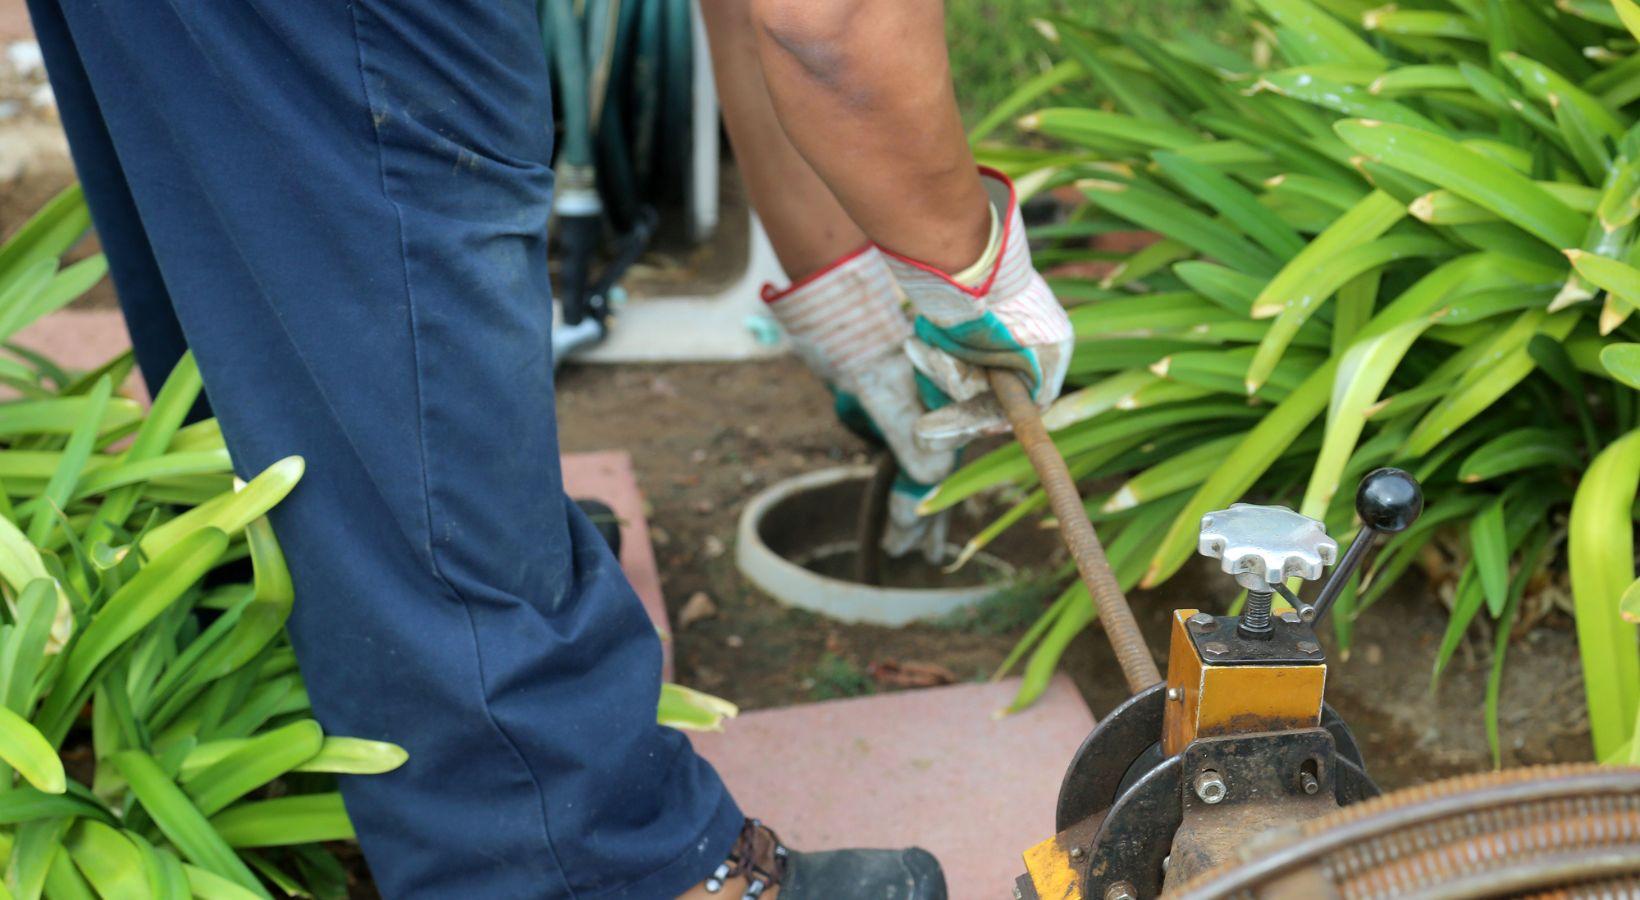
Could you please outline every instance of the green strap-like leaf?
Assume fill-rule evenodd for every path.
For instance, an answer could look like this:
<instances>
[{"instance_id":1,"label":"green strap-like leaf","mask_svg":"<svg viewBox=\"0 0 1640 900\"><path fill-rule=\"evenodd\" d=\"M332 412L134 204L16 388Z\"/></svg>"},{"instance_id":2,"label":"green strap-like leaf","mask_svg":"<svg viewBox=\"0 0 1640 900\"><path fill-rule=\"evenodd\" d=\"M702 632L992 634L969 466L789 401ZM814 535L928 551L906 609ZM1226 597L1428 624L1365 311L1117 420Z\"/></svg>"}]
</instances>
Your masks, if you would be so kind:
<instances>
[{"instance_id":1,"label":"green strap-like leaf","mask_svg":"<svg viewBox=\"0 0 1640 900\"><path fill-rule=\"evenodd\" d=\"M141 851L117 829L95 821L82 821L69 833L65 848L87 881L103 900L151 900Z\"/></svg>"},{"instance_id":2,"label":"green strap-like leaf","mask_svg":"<svg viewBox=\"0 0 1640 900\"><path fill-rule=\"evenodd\" d=\"M1046 71L1028 80L1017 87L970 130L968 137L971 144L976 144L1049 92L1083 75L1081 67L1075 61L1061 61Z\"/></svg>"},{"instance_id":3,"label":"green strap-like leaf","mask_svg":"<svg viewBox=\"0 0 1640 900\"><path fill-rule=\"evenodd\" d=\"M1629 343L1607 345L1600 352L1600 364L1617 380L1636 390L1640 390L1640 344Z\"/></svg>"},{"instance_id":4,"label":"green strap-like leaf","mask_svg":"<svg viewBox=\"0 0 1640 900\"><path fill-rule=\"evenodd\" d=\"M1576 450L1576 438L1559 429L1541 428L1524 428L1509 431L1485 443L1466 457L1459 469L1459 479L1467 483L1480 482L1543 466L1553 466L1576 470L1582 462Z\"/></svg>"},{"instance_id":5,"label":"green strap-like leaf","mask_svg":"<svg viewBox=\"0 0 1640 900\"><path fill-rule=\"evenodd\" d=\"M5 883L17 900L39 900L50 870L58 858L66 859L66 854L62 854L62 838L73 820L65 819L44 819L25 823L16 830L5 874Z\"/></svg>"},{"instance_id":6,"label":"green strap-like leaf","mask_svg":"<svg viewBox=\"0 0 1640 900\"><path fill-rule=\"evenodd\" d=\"M1252 86L1254 91L1270 91L1282 96L1323 108L1351 118L1376 119L1431 130L1438 130L1439 126L1427 117L1400 103L1378 96L1367 88L1329 80L1304 72L1274 72L1263 76Z\"/></svg>"},{"instance_id":7,"label":"green strap-like leaf","mask_svg":"<svg viewBox=\"0 0 1640 900\"><path fill-rule=\"evenodd\" d=\"M1505 527L1502 499L1485 507L1470 523L1469 532L1470 546L1485 602L1493 618L1501 617L1508 596L1510 548Z\"/></svg>"},{"instance_id":8,"label":"green strap-like leaf","mask_svg":"<svg viewBox=\"0 0 1640 900\"><path fill-rule=\"evenodd\" d=\"M408 753L401 747L393 743L346 737L326 737L319 753L296 768L295 771L339 774L366 775L382 774L396 770L408 760Z\"/></svg>"},{"instance_id":9,"label":"green strap-like leaf","mask_svg":"<svg viewBox=\"0 0 1640 900\"><path fill-rule=\"evenodd\" d=\"M1615 10L1622 24L1636 39L1640 39L1640 6L1632 0L1611 0L1612 6Z\"/></svg>"},{"instance_id":10,"label":"green strap-like leaf","mask_svg":"<svg viewBox=\"0 0 1640 900\"><path fill-rule=\"evenodd\" d=\"M1415 235L1391 235L1348 247L1310 270L1310 276L1301 292L1286 295L1279 310L1273 306L1279 296L1267 290L1253 308L1255 318L1275 310L1276 317L1249 366L1246 376L1247 393L1254 393L1263 386L1282 359L1299 330L1341 288L1353 279L1400 259L1442 255L1451 251L1451 245L1441 240Z\"/></svg>"},{"instance_id":11,"label":"green strap-like leaf","mask_svg":"<svg viewBox=\"0 0 1640 900\"><path fill-rule=\"evenodd\" d=\"M1079 182L1078 187L1097 205L1147 230L1153 230L1238 270L1252 274L1267 275L1274 273L1279 265L1278 260L1265 250L1250 242L1235 229L1174 198L1162 190L1138 184L1091 179Z\"/></svg>"},{"instance_id":12,"label":"green strap-like leaf","mask_svg":"<svg viewBox=\"0 0 1640 900\"><path fill-rule=\"evenodd\" d=\"M0 293L4 292L6 285L22 271L46 259L53 263L91 228L90 216L80 184L76 183L59 193L18 229L16 233L0 247Z\"/></svg>"},{"instance_id":13,"label":"green strap-like leaf","mask_svg":"<svg viewBox=\"0 0 1640 900\"><path fill-rule=\"evenodd\" d=\"M1371 158L1457 193L1540 238L1556 249L1579 246L1585 226L1585 220L1514 169L1443 136L1405 126L1367 120L1348 120L1337 123L1335 130L1348 145Z\"/></svg>"},{"instance_id":14,"label":"green strap-like leaf","mask_svg":"<svg viewBox=\"0 0 1640 900\"><path fill-rule=\"evenodd\" d=\"M353 840L354 829L347 817L340 793L291 796L239 804L213 817L210 824L218 835L231 846L245 848L284 846L324 841Z\"/></svg>"},{"instance_id":15,"label":"green strap-like leaf","mask_svg":"<svg viewBox=\"0 0 1640 900\"><path fill-rule=\"evenodd\" d=\"M1161 171L1192 196L1212 208L1232 224L1280 259L1289 259L1303 248L1304 240L1274 213L1260 204L1255 195L1228 176L1206 165L1176 153L1160 152L1153 156Z\"/></svg>"},{"instance_id":16,"label":"green strap-like leaf","mask_svg":"<svg viewBox=\"0 0 1640 900\"><path fill-rule=\"evenodd\" d=\"M227 547L228 537L217 529L207 527L185 536L160 554L115 592L81 633L71 650L50 696L42 706L39 719L56 740L65 734L90 686L92 673L117 649L165 611L214 566Z\"/></svg>"},{"instance_id":17,"label":"green strap-like leaf","mask_svg":"<svg viewBox=\"0 0 1640 900\"><path fill-rule=\"evenodd\" d=\"M1635 579L1632 511L1640 478L1640 430L1635 430L1607 446L1589 466L1574 496L1569 522L1568 553L1580 654L1596 759L1606 759L1631 738L1640 704L1640 653L1635 626L1624 622L1619 609L1622 596Z\"/></svg>"},{"instance_id":18,"label":"green strap-like leaf","mask_svg":"<svg viewBox=\"0 0 1640 900\"><path fill-rule=\"evenodd\" d=\"M66 775L56 749L33 724L8 708L0 706L0 759L13 768L38 790L50 794L62 794L66 789Z\"/></svg>"},{"instance_id":19,"label":"green strap-like leaf","mask_svg":"<svg viewBox=\"0 0 1640 900\"><path fill-rule=\"evenodd\" d=\"M141 853L147 896L153 900L190 900L193 895L181 860L173 853L168 850L156 848L142 835L132 832L126 832L126 837Z\"/></svg>"},{"instance_id":20,"label":"green strap-like leaf","mask_svg":"<svg viewBox=\"0 0 1640 900\"><path fill-rule=\"evenodd\" d=\"M1381 334L1359 340L1343 354L1334 377L1322 447L1317 457L1300 509L1304 515L1322 519L1331 504L1366 423L1367 410L1375 403L1408 350L1429 325L1428 319L1413 321Z\"/></svg>"},{"instance_id":21,"label":"green strap-like leaf","mask_svg":"<svg viewBox=\"0 0 1640 900\"><path fill-rule=\"evenodd\" d=\"M1633 624L1640 624L1640 578L1638 578L1624 591L1619 603L1619 610L1621 618L1626 622Z\"/></svg>"},{"instance_id":22,"label":"green strap-like leaf","mask_svg":"<svg viewBox=\"0 0 1640 900\"><path fill-rule=\"evenodd\" d=\"M1621 138L1626 129L1613 113L1566 78L1543 64L1515 53L1505 53L1500 56L1500 61L1531 96L1552 104L1569 104L1577 107L1580 114L1600 131L1614 140Z\"/></svg>"},{"instance_id":23,"label":"green strap-like leaf","mask_svg":"<svg viewBox=\"0 0 1640 900\"><path fill-rule=\"evenodd\" d=\"M291 456L275 462L241 488L222 498L220 503L203 504L149 531L139 545L149 556L157 556L186 536L205 528L216 528L229 535L235 535L253 521L264 515L292 490L303 474L305 463L300 456Z\"/></svg>"},{"instance_id":24,"label":"green strap-like leaf","mask_svg":"<svg viewBox=\"0 0 1640 900\"><path fill-rule=\"evenodd\" d=\"M33 703L36 680L39 676L59 609L59 598L56 583L46 577L29 582L17 600L15 610L16 623L0 642L0 703L20 715L27 716Z\"/></svg>"},{"instance_id":25,"label":"green strap-like leaf","mask_svg":"<svg viewBox=\"0 0 1640 900\"><path fill-rule=\"evenodd\" d=\"M1283 27L1306 47L1317 59L1378 70L1387 68L1387 61L1364 40L1342 23L1306 0L1253 0L1258 7Z\"/></svg>"},{"instance_id":26,"label":"green strap-like leaf","mask_svg":"<svg viewBox=\"0 0 1640 900\"><path fill-rule=\"evenodd\" d=\"M662 725L684 730L714 732L723 731L723 720L738 715L738 707L723 699L676 684L663 684L657 710L657 721Z\"/></svg>"},{"instance_id":27,"label":"green strap-like leaf","mask_svg":"<svg viewBox=\"0 0 1640 900\"><path fill-rule=\"evenodd\" d=\"M1465 373L1453 390L1447 393L1419 422L1407 439L1406 452L1413 457L1424 455L1511 390L1537 367L1528 350L1528 341L1539 331L1558 341L1563 340L1575 324L1575 316L1568 312L1544 319L1541 311L1530 311L1488 345L1485 355Z\"/></svg>"},{"instance_id":28,"label":"green strap-like leaf","mask_svg":"<svg viewBox=\"0 0 1640 900\"><path fill-rule=\"evenodd\" d=\"M186 783L185 790L201 814L211 816L250 792L293 770L319 753L324 741L323 732L316 721L309 719L292 723L252 738L217 762L200 772Z\"/></svg>"},{"instance_id":29,"label":"green strap-like leaf","mask_svg":"<svg viewBox=\"0 0 1640 900\"><path fill-rule=\"evenodd\" d=\"M1177 571L1197 549L1201 516L1241 497L1325 407L1337 368L1337 360L1332 360L1317 368L1302 385L1271 411L1252 429L1229 456L1235 463L1220 466L1196 492L1171 524L1150 562L1142 582L1145 587L1157 585Z\"/></svg>"},{"instance_id":30,"label":"green strap-like leaf","mask_svg":"<svg viewBox=\"0 0 1640 900\"><path fill-rule=\"evenodd\" d=\"M194 806L151 757L140 751L130 750L113 755L111 762L128 782L132 793L160 830L186 859L266 900L271 899L253 873L236 855L229 844Z\"/></svg>"},{"instance_id":31,"label":"green strap-like leaf","mask_svg":"<svg viewBox=\"0 0 1640 900\"><path fill-rule=\"evenodd\" d=\"M108 377L99 380L87 398L88 404L80 422L71 434L61 456L58 468L54 471L39 498L39 502L26 534L32 544L43 545L62 512L66 508L91 454L114 387Z\"/></svg>"}]
</instances>

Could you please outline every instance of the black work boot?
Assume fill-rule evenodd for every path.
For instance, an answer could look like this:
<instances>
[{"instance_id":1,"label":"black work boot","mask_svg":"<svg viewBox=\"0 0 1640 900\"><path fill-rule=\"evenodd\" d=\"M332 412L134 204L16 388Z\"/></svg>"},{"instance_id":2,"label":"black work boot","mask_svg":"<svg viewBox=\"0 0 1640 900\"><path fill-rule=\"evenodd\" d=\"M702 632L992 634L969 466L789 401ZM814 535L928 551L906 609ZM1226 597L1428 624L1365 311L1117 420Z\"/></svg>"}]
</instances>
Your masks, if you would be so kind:
<instances>
[{"instance_id":1,"label":"black work boot","mask_svg":"<svg viewBox=\"0 0 1640 900\"><path fill-rule=\"evenodd\" d=\"M589 519L616 557L620 557L621 547L620 522L618 516L607 504L595 499L577 499L575 503Z\"/></svg>"},{"instance_id":2,"label":"black work boot","mask_svg":"<svg viewBox=\"0 0 1640 900\"><path fill-rule=\"evenodd\" d=\"M755 900L778 886L778 900L947 900L943 871L934 856L918 847L899 850L852 849L807 853L791 851L781 844L777 835L756 819L748 819L728 859L706 882L706 890L715 893L723 889L726 881L739 875L749 882L741 897L727 900Z\"/></svg>"}]
</instances>

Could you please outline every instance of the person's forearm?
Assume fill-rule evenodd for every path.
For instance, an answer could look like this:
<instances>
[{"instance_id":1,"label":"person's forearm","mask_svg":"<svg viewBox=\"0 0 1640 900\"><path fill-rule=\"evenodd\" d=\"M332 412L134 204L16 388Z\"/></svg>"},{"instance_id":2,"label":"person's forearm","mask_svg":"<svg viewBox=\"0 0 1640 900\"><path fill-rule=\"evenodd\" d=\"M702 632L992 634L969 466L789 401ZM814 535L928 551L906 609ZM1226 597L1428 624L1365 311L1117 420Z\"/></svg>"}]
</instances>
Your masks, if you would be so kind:
<instances>
[{"instance_id":1,"label":"person's forearm","mask_svg":"<svg viewBox=\"0 0 1640 900\"><path fill-rule=\"evenodd\" d=\"M770 97L786 134L864 232L884 248L954 273L974 263L985 250L991 231L991 214L957 113L945 40L943 0L751 0L755 34ZM707 8L725 0L707 0Z\"/></svg>"},{"instance_id":2,"label":"person's forearm","mask_svg":"<svg viewBox=\"0 0 1640 900\"><path fill-rule=\"evenodd\" d=\"M707 0L702 5L712 52L714 70L725 126L753 207L757 211L783 268L792 280L799 282L867 243L866 237L812 167L795 148L778 121L764 79L749 0Z\"/></svg>"}]
</instances>

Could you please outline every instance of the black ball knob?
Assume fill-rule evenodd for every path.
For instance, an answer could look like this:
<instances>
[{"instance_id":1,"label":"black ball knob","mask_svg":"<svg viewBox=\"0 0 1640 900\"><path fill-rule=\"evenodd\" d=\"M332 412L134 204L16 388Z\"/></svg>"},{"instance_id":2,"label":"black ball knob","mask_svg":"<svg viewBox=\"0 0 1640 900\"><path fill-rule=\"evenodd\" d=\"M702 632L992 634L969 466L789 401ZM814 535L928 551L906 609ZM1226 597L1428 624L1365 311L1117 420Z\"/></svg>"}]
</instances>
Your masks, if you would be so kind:
<instances>
[{"instance_id":1,"label":"black ball knob","mask_svg":"<svg viewBox=\"0 0 1640 900\"><path fill-rule=\"evenodd\" d=\"M1410 526L1419 516L1423 508L1423 497L1420 485L1414 477L1401 469L1385 467L1369 473L1362 482L1356 495L1356 509L1363 523L1377 531L1388 533L1400 532Z\"/></svg>"}]
</instances>

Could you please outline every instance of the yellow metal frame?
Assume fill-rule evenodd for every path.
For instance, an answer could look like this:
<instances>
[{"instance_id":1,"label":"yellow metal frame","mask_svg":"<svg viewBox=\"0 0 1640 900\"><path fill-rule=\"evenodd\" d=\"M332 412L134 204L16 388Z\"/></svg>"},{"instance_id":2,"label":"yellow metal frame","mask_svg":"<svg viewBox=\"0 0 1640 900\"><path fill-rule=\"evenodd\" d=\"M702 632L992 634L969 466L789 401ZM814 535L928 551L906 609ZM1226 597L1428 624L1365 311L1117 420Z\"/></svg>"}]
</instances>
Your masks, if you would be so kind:
<instances>
[{"instance_id":1,"label":"yellow metal frame","mask_svg":"<svg viewBox=\"0 0 1640 900\"><path fill-rule=\"evenodd\" d=\"M1163 725L1163 751L1168 756L1178 755L1196 738L1318 727L1320 720L1327 669L1325 664L1293 665L1215 665L1201 659L1188 632L1188 620L1198 610L1186 609L1174 611L1167 675L1168 692ZM1041 900L1084 900L1079 863L1071 858L1071 848L1091 837L1066 831L1041 842L1023 853L1026 870Z\"/></svg>"},{"instance_id":2,"label":"yellow metal frame","mask_svg":"<svg viewBox=\"0 0 1640 900\"><path fill-rule=\"evenodd\" d=\"M1168 702L1164 713L1163 750L1168 757L1179 754L1196 738L1318 727L1320 719L1327 667L1323 664L1277 665L1214 665L1201 659L1188 632L1188 619L1198 611L1189 609L1174 611L1168 670Z\"/></svg>"}]
</instances>

